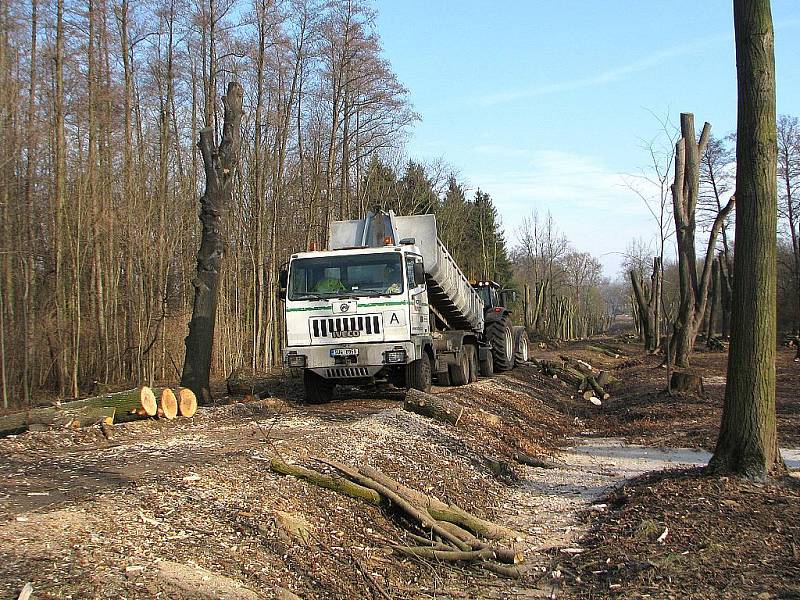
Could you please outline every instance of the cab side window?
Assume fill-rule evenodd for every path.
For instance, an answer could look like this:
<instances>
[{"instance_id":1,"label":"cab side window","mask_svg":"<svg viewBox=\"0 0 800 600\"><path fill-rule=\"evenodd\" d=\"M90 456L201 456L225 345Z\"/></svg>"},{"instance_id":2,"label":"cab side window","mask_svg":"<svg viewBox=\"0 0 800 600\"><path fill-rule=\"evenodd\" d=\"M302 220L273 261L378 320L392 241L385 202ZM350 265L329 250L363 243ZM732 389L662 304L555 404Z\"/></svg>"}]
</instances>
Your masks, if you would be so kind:
<instances>
[{"instance_id":1,"label":"cab side window","mask_svg":"<svg viewBox=\"0 0 800 600\"><path fill-rule=\"evenodd\" d=\"M411 289L415 288L419 284L415 283L414 272L414 267L415 261L413 257L406 257L406 271L408 288Z\"/></svg>"}]
</instances>

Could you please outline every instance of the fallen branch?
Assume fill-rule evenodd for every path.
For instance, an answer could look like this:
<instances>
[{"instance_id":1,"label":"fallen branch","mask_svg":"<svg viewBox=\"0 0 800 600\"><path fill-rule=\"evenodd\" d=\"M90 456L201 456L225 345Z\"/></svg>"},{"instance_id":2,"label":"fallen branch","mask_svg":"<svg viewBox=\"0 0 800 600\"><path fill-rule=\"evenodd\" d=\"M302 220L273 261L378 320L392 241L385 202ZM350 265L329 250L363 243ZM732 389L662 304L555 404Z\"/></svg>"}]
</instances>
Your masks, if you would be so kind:
<instances>
[{"instance_id":1,"label":"fallen branch","mask_svg":"<svg viewBox=\"0 0 800 600\"><path fill-rule=\"evenodd\" d=\"M446 561L463 561L486 560L494 558L493 550L486 548L486 549L466 551L452 550L442 550L429 547L409 547L397 545L392 547L394 551L408 556Z\"/></svg>"},{"instance_id":2,"label":"fallen branch","mask_svg":"<svg viewBox=\"0 0 800 600\"><path fill-rule=\"evenodd\" d=\"M381 496L375 491L362 486L343 478L324 474L295 465L290 465L277 459L271 459L269 468L274 472L284 475L291 475L308 481L318 486L338 492L354 498L362 500L374 505L381 504Z\"/></svg>"}]
</instances>

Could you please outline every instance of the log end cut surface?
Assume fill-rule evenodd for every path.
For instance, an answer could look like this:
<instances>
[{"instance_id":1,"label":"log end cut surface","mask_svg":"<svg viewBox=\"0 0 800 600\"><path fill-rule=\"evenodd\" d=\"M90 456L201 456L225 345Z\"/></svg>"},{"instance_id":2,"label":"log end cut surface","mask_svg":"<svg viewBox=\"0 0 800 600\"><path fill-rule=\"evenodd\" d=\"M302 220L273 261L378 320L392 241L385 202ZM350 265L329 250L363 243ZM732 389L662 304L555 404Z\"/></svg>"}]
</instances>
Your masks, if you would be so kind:
<instances>
[{"instance_id":1,"label":"log end cut surface","mask_svg":"<svg viewBox=\"0 0 800 600\"><path fill-rule=\"evenodd\" d=\"M195 395L190 388L179 388L177 393L178 409L180 415L186 417L192 417L195 413L197 409L197 400Z\"/></svg>"},{"instance_id":2,"label":"log end cut surface","mask_svg":"<svg viewBox=\"0 0 800 600\"><path fill-rule=\"evenodd\" d=\"M160 403L160 407L163 413L164 417L170 420L176 418L178 411L178 401L173 391L168 388L164 388L161 393Z\"/></svg>"},{"instance_id":3,"label":"log end cut surface","mask_svg":"<svg viewBox=\"0 0 800 600\"><path fill-rule=\"evenodd\" d=\"M158 407L155 395L151 388L143 386L140 391L140 403L142 409L147 416L156 416Z\"/></svg>"}]
</instances>

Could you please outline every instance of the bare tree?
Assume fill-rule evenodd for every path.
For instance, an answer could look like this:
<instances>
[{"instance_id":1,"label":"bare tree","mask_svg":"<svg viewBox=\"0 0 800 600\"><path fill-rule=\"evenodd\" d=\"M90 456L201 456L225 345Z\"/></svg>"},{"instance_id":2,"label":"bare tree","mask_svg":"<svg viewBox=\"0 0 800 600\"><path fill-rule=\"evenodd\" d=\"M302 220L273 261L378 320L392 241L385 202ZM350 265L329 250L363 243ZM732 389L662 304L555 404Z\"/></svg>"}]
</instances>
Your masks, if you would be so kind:
<instances>
[{"instance_id":1,"label":"bare tree","mask_svg":"<svg viewBox=\"0 0 800 600\"><path fill-rule=\"evenodd\" d=\"M243 90L240 84L231 82L223 99L224 111L224 123L221 143L216 146L212 127L201 129L199 143L205 169L206 189L201 199L201 219L203 230L197 261L197 275L193 283L195 290L194 306L186 340L186 353L181 384L192 389L198 398L207 403L211 400L209 377L218 299L221 261L224 250L224 245L221 229L221 219L230 202L233 182L237 171L241 138L241 126Z\"/></svg>"},{"instance_id":2,"label":"bare tree","mask_svg":"<svg viewBox=\"0 0 800 600\"><path fill-rule=\"evenodd\" d=\"M778 148L777 163L777 172L779 180L778 192L779 196L779 216L785 220L792 254L792 269L795 288L795 300L798 304L796 316L795 330L800 333L800 128L797 118L781 115L778 120L777 135Z\"/></svg>"},{"instance_id":3,"label":"bare tree","mask_svg":"<svg viewBox=\"0 0 800 600\"><path fill-rule=\"evenodd\" d=\"M705 311L717 237L727 216L733 208L735 200L733 195L726 205L717 215L712 226L703 263L702 272L698 277L695 245L697 220L696 213L699 194L700 172L700 162L710 135L710 124L706 123L698 142L695 135L693 114L681 113L681 137L676 145L676 152L674 181L671 187L673 202L680 280L680 304L674 329L672 349L675 365L687 367Z\"/></svg>"},{"instance_id":4,"label":"bare tree","mask_svg":"<svg viewBox=\"0 0 800 600\"><path fill-rule=\"evenodd\" d=\"M784 469L778 448L775 408L776 294L777 158L774 41L770 0L733 0L738 91L737 146L736 154L737 170L736 183L737 205L734 293L737 300L734 304L726 390L720 432L710 468L718 472L733 472L757 478Z\"/></svg>"}]
</instances>

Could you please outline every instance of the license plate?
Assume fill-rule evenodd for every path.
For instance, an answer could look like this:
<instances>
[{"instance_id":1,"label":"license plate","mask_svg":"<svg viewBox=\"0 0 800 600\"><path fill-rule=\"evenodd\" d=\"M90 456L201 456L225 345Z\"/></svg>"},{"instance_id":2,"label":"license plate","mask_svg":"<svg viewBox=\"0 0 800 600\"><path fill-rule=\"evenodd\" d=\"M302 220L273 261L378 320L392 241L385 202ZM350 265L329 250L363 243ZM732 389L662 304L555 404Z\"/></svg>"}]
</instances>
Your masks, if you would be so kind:
<instances>
[{"instance_id":1,"label":"license plate","mask_svg":"<svg viewBox=\"0 0 800 600\"><path fill-rule=\"evenodd\" d=\"M356 348L338 348L336 349L330 349L330 357L345 356L358 356L360 350Z\"/></svg>"}]
</instances>

